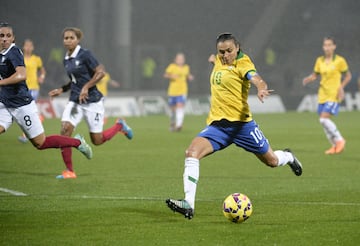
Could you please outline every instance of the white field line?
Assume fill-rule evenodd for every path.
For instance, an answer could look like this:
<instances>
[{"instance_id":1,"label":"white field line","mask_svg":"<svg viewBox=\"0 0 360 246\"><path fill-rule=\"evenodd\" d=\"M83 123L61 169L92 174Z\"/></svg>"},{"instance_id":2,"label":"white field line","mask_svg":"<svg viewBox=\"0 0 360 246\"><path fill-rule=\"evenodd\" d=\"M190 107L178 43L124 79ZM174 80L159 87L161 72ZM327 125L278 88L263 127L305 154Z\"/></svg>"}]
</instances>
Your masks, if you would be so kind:
<instances>
[{"instance_id":1,"label":"white field line","mask_svg":"<svg viewBox=\"0 0 360 246\"><path fill-rule=\"evenodd\" d=\"M360 203L334 202L310 201L303 201L305 202L298 201L282 202L270 201L266 201L268 202L263 202L263 204L282 204L287 205L285 204L292 205L314 205L333 206L360 206ZM92 196L84 195L77 198L88 199L94 199L115 200L141 200L160 201L165 201L165 198L155 197L136 197L114 196ZM221 198L217 199L197 199L197 201L201 202L205 202L220 201L223 199ZM72 197L75 198L77 197Z\"/></svg>"},{"instance_id":2,"label":"white field line","mask_svg":"<svg viewBox=\"0 0 360 246\"><path fill-rule=\"evenodd\" d=\"M27 196L27 194L23 193L18 191L12 190L5 188L0 187L0 191L3 192L8 193L15 196Z\"/></svg>"},{"instance_id":3,"label":"white field line","mask_svg":"<svg viewBox=\"0 0 360 246\"><path fill-rule=\"evenodd\" d=\"M60 196L54 195L28 195L20 192L8 190L9 189L0 188L0 190L14 195L21 196L25 196L43 198L53 198L76 199L82 199L105 200L127 200L132 201L130 200L137 201L164 201L165 203L166 198L160 197L146 197L138 196L140 197L134 196L107 196L85 195L58 195ZM288 201L290 202L283 201L279 202L275 201L267 201L263 202L259 201L259 203L266 204L293 205L308 205L312 206L316 205L325 206L360 206L360 203L354 202L333 202L311 201ZM207 202L222 201L223 198L213 198L211 199L198 199L195 201L203 202Z\"/></svg>"}]
</instances>

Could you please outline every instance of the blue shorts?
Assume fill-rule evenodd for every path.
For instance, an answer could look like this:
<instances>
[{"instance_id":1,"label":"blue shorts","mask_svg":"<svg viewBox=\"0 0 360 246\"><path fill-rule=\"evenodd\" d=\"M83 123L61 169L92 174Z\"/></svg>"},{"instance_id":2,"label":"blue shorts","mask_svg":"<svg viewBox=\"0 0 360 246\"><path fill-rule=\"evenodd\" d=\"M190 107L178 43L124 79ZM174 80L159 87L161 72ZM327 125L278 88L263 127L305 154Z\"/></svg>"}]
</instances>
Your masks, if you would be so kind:
<instances>
[{"instance_id":1,"label":"blue shorts","mask_svg":"<svg viewBox=\"0 0 360 246\"><path fill-rule=\"evenodd\" d=\"M319 116L322 112L325 112L329 113L333 115L337 115L339 111L339 103L335 102L324 102L326 103L320 104L318 106L318 112Z\"/></svg>"},{"instance_id":2,"label":"blue shorts","mask_svg":"<svg viewBox=\"0 0 360 246\"><path fill-rule=\"evenodd\" d=\"M29 90L30 93L34 101L38 101L37 100L39 96L39 90Z\"/></svg>"},{"instance_id":3,"label":"blue shorts","mask_svg":"<svg viewBox=\"0 0 360 246\"><path fill-rule=\"evenodd\" d=\"M199 137L203 137L209 140L215 152L219 150L223 149L227 147L233 143L239 147L241 147L247 151L257 154L263 154L267 152L269 148L269 142L263 134L254 120L249 122L230 122L224 119L212 123L208 126L202 131L198 135Z\"/></svg>"},{"instance_id":4,"label":"blue shorts","mask_svg":"<svg viewBox=\"0 0 360 246\"><path fill-rule=\"evenodd\" d=\"M184 95L180 95L182 96L170 96L168 99L168 103L170 106L174 106L178 103L180 103L185 104L186 100L186 96Z\"/></svg>"}]
</instances>

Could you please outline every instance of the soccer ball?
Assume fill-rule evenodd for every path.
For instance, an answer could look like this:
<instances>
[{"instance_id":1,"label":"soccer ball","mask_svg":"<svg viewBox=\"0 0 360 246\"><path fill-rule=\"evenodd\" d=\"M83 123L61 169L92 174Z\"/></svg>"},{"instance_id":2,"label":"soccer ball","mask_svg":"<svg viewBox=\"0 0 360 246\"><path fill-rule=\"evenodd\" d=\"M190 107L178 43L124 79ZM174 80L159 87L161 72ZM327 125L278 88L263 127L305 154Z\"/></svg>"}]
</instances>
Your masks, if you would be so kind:
<instances>
[{"instance_id":1,"label":"soccer ball","mask_svg":"<svg viewBox=\"0 0 360 246\"><path fill-rule=\"evenodd\" d=\"M224 216L232 222L236 223L240 223L245 221L246 220L251 216L253 208L250 200L246 195L239 193L234 193L226 197L226 198L223 203L223 212Z\"/></svg>"}]
</instances>

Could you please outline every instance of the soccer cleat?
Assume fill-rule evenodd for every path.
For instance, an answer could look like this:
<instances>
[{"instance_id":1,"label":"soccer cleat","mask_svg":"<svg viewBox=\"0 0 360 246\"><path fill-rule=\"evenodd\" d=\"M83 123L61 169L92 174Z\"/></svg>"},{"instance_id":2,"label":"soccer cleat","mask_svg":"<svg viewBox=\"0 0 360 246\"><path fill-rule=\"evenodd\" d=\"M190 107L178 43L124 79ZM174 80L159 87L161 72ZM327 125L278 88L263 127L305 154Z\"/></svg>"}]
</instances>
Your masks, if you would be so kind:
<instances>
[{"instance_id":1,"label":"soccer cleat","mask_svg":"<svg viewBox=\"0 0 360 246\"><path fill-rule=\"evenodd\" d=\"M337 141L336 144L335 149L335 153L338 154L342 152L344 150L346 141L345 140L344 138L343 140Z\"/></svg>"},{"instance_id":2,"label":"soccer cleat","mask_svg":"<svg viewBox=\"0 0 360 246\"><path fill-rule=\"evenodd\" d=\"M294 159L294 161L288 163L292 170L296 176L301 176L302 174L302 166L299 160L298 160L290 149L284 149L285 152L287 152L291 153Z\"/></svg>"},{"instance_id":3,"label":"soccer cleat","mask_svg":"<svg viewBox=\"0 0 360 246\"><path fill-rule=\"evenodd\" d=\"M78 150L88 158L86 159L91 159L93 155L92 149L90 145L86 143L85 139L84 138L84 137L79 134L77 134L73 137L76 139L80 140L81 144L77 147Z\"/></svg>"},{"instance_id":4,"label":"soccer cleat","mask_svg":"<svg viewBox=\"0 0 360 246\"><path fill-rule=\"evenodd\" d=\"M326 153L324 154L331 155L336 153L336 148L337 147L333 146L324 152Z\"/></svg>"},{"instance_id":5,"label":"soccer cleat","mask_svg":"<svg viewBox=\"0 0 360 246\"><path fill-rule=\"evenodd\" d=\"M28 141L27 137L23 136L19 136L18 139L19 142L23 143L27 143Z\"/></svg>"},{"instance_id":6,"label":"soccer cleat","mask_svg":"<svg viewBox=\"0 0 360 246\"><path fill-rule=\"evenodd\" d=\"M121 125L122 127L120 131L122 133L126 136L129 140L133 138L133 132L131 128L126 124L125 120L124 120L120 118L117 120L117 124Z\"/></svg>"},{"instance_id":7,"label":"soccer cleat","mask_svg":"<svg viewBox=\"0 0 360 246\"><path fill-rule=\"evenodd\" d=\"M194 215L194 211L191 207L186 200L181 200L167 199L166 201L167 205L172 211L180 213L184 215L186 217L184 218L192 219Z\"/></svg>"},{"instance_id":8,"label":"soccer cleat","mask_svg":"<svg viewBox=\"0 0 360 246\"><path fill-rule=\"evenodd\" d=\"M78 177L76 175L75 172L67 170L64 170L61 175L56 176L57 179L73 179Z\"/></svg>"}]
</instances>

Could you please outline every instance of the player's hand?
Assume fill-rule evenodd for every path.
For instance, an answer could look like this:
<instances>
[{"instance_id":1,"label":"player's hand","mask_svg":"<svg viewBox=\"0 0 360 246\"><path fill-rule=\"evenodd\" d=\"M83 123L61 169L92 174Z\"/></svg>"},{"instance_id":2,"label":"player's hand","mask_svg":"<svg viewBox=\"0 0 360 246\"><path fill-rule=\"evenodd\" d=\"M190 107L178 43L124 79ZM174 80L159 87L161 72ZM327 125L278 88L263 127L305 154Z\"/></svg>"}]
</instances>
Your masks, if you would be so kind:
<instances>
[{"instance_id":1,"label":"player's hand","mask_svg":"<svg viewBox=\"0 0 360 246\"><path fill-rule=\"evenodd\" d=\"M343 87L339 86L341 87L339 88L337 98L339 102L342 102L343 101L345 97L345 93Z\"/></svg>"},{"instance_id":2,"label":"player's hand","mask_svg":"<svg viewBox=\"0 0 360 246\"><path fill-rule=\"evenodd\" d=\"M275 90L262 89L260 91L259 89L257 95L259 99L263 104L265 98L271 95L271 93Z\"/></svg>"},{"instance_id":3,"label":"player's hand","mask_svg":"<svg viewBox=\"0 0 360 246\"><path fill-rule=\"evenodd\" d=\"M51 98L59 96L62 92L63 91L61 87L60 89L55 89L50 91L48 94Z\"/></svg>"},{"instance_id":4,"label":"player's hand","mask_svg":"<svg viewBox=\"0 0 360 246\"><path fill-rule=\"evenodd\" d=\"M189 76L188 74L188 79L189 81L193 81L194 79L194 77L191 73Z\"/></svg>"},{"instance_id":5,"label":"player's hand","mask_svg":"<svg viewBox=\"0 0 360 246\"><path fill-rule=\"evenodd\" d=\"M208 59L208 62L212 64L215 64L216 58L217 57L213 54L211 54Z\"/></svg>"},{"instance_id":6,"label":"player's hand","mask_svg":"<svg viewBox=\"0 0 360 246\"><path fill-rule=\"evenodd\" d=\"M39 84L43 84L45 79L45 76L39 76L38 79Z\"/></svg>"},{"instance_id":7,"label":"player's hand","mask_svg":"<svg viewBox=\"0 0 360 246\"><path fill-rule=\"evenodd\" d=\"M82 103L86 103L88 98L88 89L84 86L81 91L79 96L79 100L80 104Z\"/></svg>"},{"instance_id":8,"label":"player's hand","mask_svg":"<svg viewBox=\"0 0 360 246\"><path fill-rule=\"evenodd\" d=\"M303 86L307 85L310 81L309 81L308 77L305 77L302 81Z\"/></svg>"}]
</instances>

